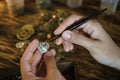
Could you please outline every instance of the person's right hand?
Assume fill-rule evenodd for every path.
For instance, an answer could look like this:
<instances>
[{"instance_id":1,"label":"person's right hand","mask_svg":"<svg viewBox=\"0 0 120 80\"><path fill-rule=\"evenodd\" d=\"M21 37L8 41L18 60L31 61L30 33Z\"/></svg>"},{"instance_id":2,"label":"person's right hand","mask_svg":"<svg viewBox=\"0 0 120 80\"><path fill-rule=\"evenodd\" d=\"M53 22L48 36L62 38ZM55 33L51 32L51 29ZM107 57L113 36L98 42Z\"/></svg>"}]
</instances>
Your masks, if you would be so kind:
<instances>
[{"instance_id":1,"label":"person's right hand","mask_svg":"<svg viewBox=\"0 0 120 80\"><path fill-rule=\"evenodd\" d=\"M63 44L65 51L68 51L73 49L73 44L76 44L84 47L89 50L90 54L99 62L106 65L120 69L120 48L116 45L108 34L109 33L106 33L102 27L98 22L91 20L86 23L78 28L72 31L67 31L69 30L64 31L67 27L76 21L84 17L76 15L72 15L62 23L60 25L54 32L55 35L57 35L63 32L62 37L58 39L57 38L56 44L59 45L63 43Z\"/></svg>"}]
</instances>

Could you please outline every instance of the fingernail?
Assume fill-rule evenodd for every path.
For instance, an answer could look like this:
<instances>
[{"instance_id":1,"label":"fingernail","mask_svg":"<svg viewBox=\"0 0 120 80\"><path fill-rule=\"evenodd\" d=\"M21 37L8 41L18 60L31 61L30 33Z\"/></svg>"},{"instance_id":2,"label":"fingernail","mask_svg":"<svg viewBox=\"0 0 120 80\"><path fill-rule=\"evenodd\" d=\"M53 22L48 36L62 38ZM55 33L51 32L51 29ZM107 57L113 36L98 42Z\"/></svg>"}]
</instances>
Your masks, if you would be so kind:
<instances>
[{"instance_id":1,"label":"fingernail","mask_svg":"<svg viewBox=\"0 0 120 80\"><path fill-rule=\"evenodd\" d=\"M60 39L57 39L57 44L60 45Z\"/></svg>"},{"instance_id":2,"label":"fingernail","mask_svg":"<svg viewBox=\"0 0 120 80\"><path fill-rule=\"evenodd\" d=\"M61 37L60 39L59 37L56 41L56 44L59 45L62 43Z\"/></svg>"},{"instance_id":3,"label":"fingernail","mask_svg":"<svg viewBox=\"0 0 120 80\"><path fill-rule=\"evenodd\" d=\"M64 32L63 34L63 38L68 39L66 40L70 39L71 36L69 32Z\"/></svg>"}]
</instances>

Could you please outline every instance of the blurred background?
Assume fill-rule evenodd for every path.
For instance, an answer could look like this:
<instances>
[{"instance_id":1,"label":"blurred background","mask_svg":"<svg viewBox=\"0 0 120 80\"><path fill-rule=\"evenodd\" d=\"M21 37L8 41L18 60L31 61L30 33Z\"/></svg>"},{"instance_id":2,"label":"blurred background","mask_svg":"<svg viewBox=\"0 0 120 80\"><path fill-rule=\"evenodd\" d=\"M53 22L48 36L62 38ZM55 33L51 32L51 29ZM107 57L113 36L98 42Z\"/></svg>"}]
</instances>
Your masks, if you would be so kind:
<instances>
[{"instance_id":1,"label":"blurred background","mask_svg":"<svg viewBox=\"0 0 120 80\"><path fill-rule=\"evenodd\" d=\"M0 80L21 80L19 61L24 51L27 46L32 40L36 38L41 41L46 41L44 40L49 39L54 36L53 32L59 25L59 24L72 14L76 14L80 15L87 16L107 7L108 9L107 11L100 15L95 18L103 27L110 35L117 45L120 46L120 1L118 0L0 0ZM75 45L75 49L67 53L63 50L62 46L56 46L53 41L50 44L52 48L55 48L57 52L56 59L59 68L63 75L69 80L120 80L120 71L110 67L101 64L94 60L91 56L87 50L82 47Z\"/></svg>"}]
</instances>

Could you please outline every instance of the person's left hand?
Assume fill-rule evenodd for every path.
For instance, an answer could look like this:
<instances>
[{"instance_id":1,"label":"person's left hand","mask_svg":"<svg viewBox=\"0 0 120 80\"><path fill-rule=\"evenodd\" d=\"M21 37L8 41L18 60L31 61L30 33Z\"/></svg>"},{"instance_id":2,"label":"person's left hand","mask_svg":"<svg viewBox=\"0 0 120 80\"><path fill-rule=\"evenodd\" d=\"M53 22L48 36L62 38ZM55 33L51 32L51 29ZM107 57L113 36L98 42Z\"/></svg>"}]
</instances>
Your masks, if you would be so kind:
<instances>
[{"instance_id":1,"label":"person's left hand","mask_svg":"<svg viewBox=\"0 0 120 80\"><path fill-rule=\"evenodd\" d=\"M54 49L52 49L46 53L45 53L44 57L44 61L46 66L47 73L46 77L41 77L41 76L39 77L35 75L37 71L37 68L36 68L41 59L42 55L39 51L36 50L39 44L39 41L35 39L35 40L32 41L26 49L20 61L20 65L21 69L22 80L65 80L65 79L62 75L58 69L56 65L56 62L54 56L56 53Z\"/></svg>"}]
</instances>

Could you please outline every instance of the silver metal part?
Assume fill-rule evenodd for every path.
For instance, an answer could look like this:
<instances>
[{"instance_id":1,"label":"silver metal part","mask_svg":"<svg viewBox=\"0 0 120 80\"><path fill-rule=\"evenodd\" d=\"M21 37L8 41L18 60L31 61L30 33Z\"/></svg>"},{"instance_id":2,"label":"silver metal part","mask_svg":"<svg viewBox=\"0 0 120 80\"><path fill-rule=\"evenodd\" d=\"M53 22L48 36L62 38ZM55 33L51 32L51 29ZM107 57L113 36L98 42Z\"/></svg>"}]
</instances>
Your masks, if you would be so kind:
<instances>
[{"instance_id":1,"label":"silver metal part","mask_svg":"<svg viewBox=\"0 0 120 80\"><path fill-rule=\"evenodd\" d=\"M38 47L38 52L39 50L42 54L47 52L49 48L49 43L47 42L40 42L39 46Z\"/></svg>"}]
</instances>

